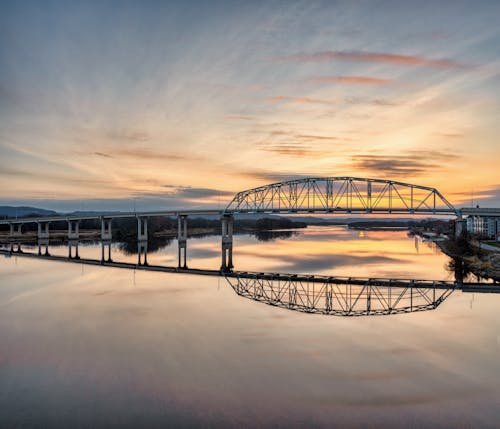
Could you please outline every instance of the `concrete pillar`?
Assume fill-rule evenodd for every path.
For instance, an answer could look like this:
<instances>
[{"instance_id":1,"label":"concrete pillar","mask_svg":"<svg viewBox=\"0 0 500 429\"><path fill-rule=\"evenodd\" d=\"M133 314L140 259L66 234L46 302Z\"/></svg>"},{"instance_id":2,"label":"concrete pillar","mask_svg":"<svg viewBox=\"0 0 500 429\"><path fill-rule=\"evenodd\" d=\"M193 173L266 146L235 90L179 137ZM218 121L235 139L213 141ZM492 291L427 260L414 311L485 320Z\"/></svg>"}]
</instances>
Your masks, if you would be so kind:
<instances>
[{"instance_id":1,"label":"concrete pillar","mask_svg":"<svg viewBox=\"0 0 500 429\"><path fill-rule=\"evenodd\" d=\"M79 237L79 221L77 220L68 220L68 239L77 240Z\"/></svg>"},{"instance_id":2,"label":"concrete pillar","mask_svg":"<svg viewBox=\"0 0 500 429\"><path fill-rule=\"evenodd\" d=\"M148 265L147 258L147 241L143 240L144 241L138 241L138 266L146 266Z\"/></svg>"},{"instance_id":3,"label":"concrete pillar","mask_svg":"<svg viewBox=\"0 0 500 429\"><path fill-rule=\"evenodd\" d=\"M111 240L112 238L112 231L111 227L112 219L107 219L101 218L101 240Z\"/></svg>"},{"instance_id":4,"label":"concrete pillar","mask_svg":"<svg viewBox=\"0 0 500 429\"><path fill-rule=\"evenodd\" d=\"M179 215L178 218L178 268L187 268L187 215Z\"/></svg>"},{"instance_id":5,"label":"concrete pillar","mask_svg":"<svg viewBox=\"0 0 500 429\"><path fill-rule=\"evenodd\" d=\"M79 248L79 241L77 240L69 240L68 243L68 258L71 259L79 259L78 246ZM73 251L74 248L74 253Z\"/></svg>"},{"instance_id":6,"label":"concrete pillar","mask_svg":"<svg viewBox=\"0 0 500 429\"><path fill-rule=\"evenodd\" d=\"M221 246L222 254L221 271L231 271L233 267L232 253L233 245L233 215L224 215L221 219L222 227Z\"/></svg>"},{"instance_id":7,"label":"concrete pillar","mask_svg":"<svg viewBox=\"0 0 500 429\"><path fill-rule=\"evenodd\" d=\"M50 235L49 232L49 222L37 222L38 230L38 239L48 239Z\"/></svg>"},{"instance_id":8,"label":"concrete pillar","mask_svg":"<svg viewBox=\"0 0 500 429\"><path fill-rule=\"evenodd\" d=\"M10 224L10 236L13 237L18 237L22 236L22 225L24 225L20 223L15 225L14 224Z\"/></svg>"},{"instance_id":9,"label":"concrete pillar","mask_svg":"<svg viewBox=\"0 0 500 429\"><path fill-rule=\"evenodd\" d=\"M147 218L145 218L137 217L138 225L138 241L148 240L147 222Z\"/></svg>"},{"instance_id":10,"label":"concrete pillar","mask_svg":"<svg viewBox=\"0 0 500 429\"><path fill-rule=\"evenodd\" d=\"M101 243L101 265L105 262L112 262L111 253L111 241L109 240L102 240Z\"/></svg>"},{"instance_id":11,"label":"concrete pillar","mask_svg":"<svg viewBox=\"0 0 500 429\"><path fill-rule=\"evenodd\" d=\"M50 256L49 253L48 247L49 245L49 240L47 239L39 239L38 242L38 255L41 256Z\"/></svg>"}]
</instances>

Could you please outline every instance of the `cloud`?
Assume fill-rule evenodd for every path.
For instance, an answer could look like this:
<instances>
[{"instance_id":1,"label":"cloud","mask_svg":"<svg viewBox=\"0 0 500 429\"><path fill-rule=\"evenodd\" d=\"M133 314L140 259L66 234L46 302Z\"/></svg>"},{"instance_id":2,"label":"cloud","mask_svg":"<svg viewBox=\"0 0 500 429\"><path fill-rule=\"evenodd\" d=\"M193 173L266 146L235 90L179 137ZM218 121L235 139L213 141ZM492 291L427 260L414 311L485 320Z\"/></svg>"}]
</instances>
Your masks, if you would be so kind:
<instances>
[{"instance_id":1,"label":"cloud","mask_svg":"<svg viewBox=\"0 0 500 429\"><path fill-rule=\"evenodd\" d=\"M308 79L309 82L317 84L331 84L354 85L362 85L381 86L390 84L394 81L392 79L388 79L365 76L319 76Z\"/></svg>"},{"instance_id":2,"label":"cloud","mask_svg":"<svg viewBox=\"0 0 500 429\"><path fill-rule=\"evenodd\" d=\"M95 155L102 157L108 158L112 158L112 156L108 154L101 152L94 152Z\"/></svg>"},{"instance_id":3,"label":"cloud","mask_svg":"<svg viewBox=\"0 0 500 429\"><path fill-rule=\"evenodd\" d=\"M103 151L94 152L94 156L95 155L106 158L131 158L139 160L177 160L193 159L193 156L187 156L176 153L168 152L160 152L149 149L143 148L120 148L118 149L114 149L108 152L101 152Z\"/></svg>"},{"instance_id":4,"label":"cloud","mask_svg":"<svg viewBox=\"0 0 500 429\"><path fill-rule=\"evenodd\" d=\"M114 131L109 131L104 135L108 138L112 140L124 141L133 142L144 142L150 140L151 136L145 131L141 130L112 130Z\"/></svg>"},{"instance_id":5,"label":"cloud","mask_svg":"<svg viewBox=\"0 0 500 429\"><path fill-rule=\"evenodd\" d=\"M361 97L346 97L345 100L346 103L356 105L363 105L386 106L397 106L401 104L399 103L384 99L372 99Z\"/></svg>"},{"instance_id":6,"label":"cloud","mask_svg":"<svg viewBox=\"0 0 500 429\"><path fill-rule=\"evenodd\" d=\"M471 206L480 205L480 207L486 206L492 207L496 207L500 206L500 184L490 186L486 189L478 190L470 189L470 191L454 192L449 194L458 202L456 203L467 206Z\"/></svg>"},{"instance_id":7,"label":"cloud","mask_svg":"<svg viewBox=\"0 0 500 429\"><path fill-rule=\"evenodd\" d=\"M381 155L357 155L352 157L353 163L355 168L363 170L368 170L385 174L396 175L409 175L407 174L419 175L424 173L430 168L436 168L438 164L430 164L427 162L421 161L417 161L408 156L395 156L389 157Z\"/></svg>"},{"instance_id":8,"label":"cloud","mask_svg":"<svg viewBox=\"0 0 500 429\"><path fill-rule=\"evenodd\" d=\"M460 133L441 133L440 136L452 139L463 138L464 136L464 134Z\"/></svg>"},{"instance_id":9,"label":"cloud","mask_svg":"<svg viewBox=\"0 0 500 429\"><path fill-rule=\"evenodd\" d=\"M407 66L422 66L441 69L463 68L467 66L446 58L436 59L432 59L420 56L394 54L390 53L365 52L361 51L321 51L312 53L299 53L276 58L277 61L286 62L328 62L336 60L343 61L356 62L386 63Z\"/></svg>"},{"instance_id":10,"label":"cloud","mask_svg":"<svg viewBox=\"0 0 500 429\"><path fill-rule=\"evenodd\" d=\"M272 137L277 136L285 136L289 139L302 140L309 140L328 141L351 140L348 138L341 137L335 136L322 135L308 134L302 134L296 133L292 131L280 130L274 130L269 133Z\"/></svg>"},{"instance_id":11,"label":"cloud","mask_svg":"<svg viewBox=\"0 0 500 429\"><path fill-rule=\"evenodd\" d=\"M431 170L435 171L443 168L440 161L443 161L460 158L457 154L435 151L409 151L407 155L397 155L393 156L379 155L353 155L352 160L354 167L363 170L368 170L372 172L395 176L408 175L421 175Z\"/></svg>"},{"instance_id":12,"label":"cloud","mask_svg":"<svg viewBox=\"0 0 500 429\"><path fill-rule=\"evenodd\" d=\"M324 151L314 149L309 146L301 144L285 143L275 143L277 144L267 145L261 149L265 151L276 153L280 155L285 155L295 157L320 157L324 155Z\"/></svg>"},{"instance_id":13,"label":"cloud","mask_svg":"<svg viewBox=\"0 0 500 429\"><path fill-rule=\"evenodd\" d=\"M275 103L288 102L292 103L313 104L333 104L333 102L326 100L319 99L308 97L300 97L280 96L267 97L267 101Z\"/></svg>"},{"instance_id":14,"label":"cloud","mask_svg":"<svg viewBox=\"0 0 500 429\"><path fill-rule=\"evenodd\" d=\"M295 134L295 138L303 139L308 140L327 140L331 141L336 140L336 141L341 140L352 140L348 138L347 138L332 136L317 135L307 134Z\"/></svg>"},{"instance_id":15,"label":"cloud","mask_svg":"<svg viewBox=\"0 0 500 429\"><path fill-rule=\"evenodd\" d=\"M173 189L172 195L179 198L184 199L191 199L189 200L198 199L202 199L215 197L228 196L233 196L234 192L219 190L220 189L202 188L198 188L178 186ZM165 188L173 188L166 184Z\"/></svg>"},{"instance_id":16,"label":"cloud","mask_svg":"<svg viewBox=\"0 0 500 429\"><path fill-rule=\"evenodd\" d=\"M267 182L268 183L284 182L285 181L301 179L311 177L315 177L319 175L318 173L312 174L297 174L286 172L279 173L277 172L257 170L250 170L248 171L242 171L238 174L243 177Z\"/></svg>"},{"instance_id":17,"label":"cloud","mask_svg":"<svg viewBox=\"0 0 500 429\"><path fill-rule=\"evenodd\" d=\"M235 120L250 121L255 120L255 118L251 116L241 115L225 115L226 119Z\"/></svg>"}]
</instances>

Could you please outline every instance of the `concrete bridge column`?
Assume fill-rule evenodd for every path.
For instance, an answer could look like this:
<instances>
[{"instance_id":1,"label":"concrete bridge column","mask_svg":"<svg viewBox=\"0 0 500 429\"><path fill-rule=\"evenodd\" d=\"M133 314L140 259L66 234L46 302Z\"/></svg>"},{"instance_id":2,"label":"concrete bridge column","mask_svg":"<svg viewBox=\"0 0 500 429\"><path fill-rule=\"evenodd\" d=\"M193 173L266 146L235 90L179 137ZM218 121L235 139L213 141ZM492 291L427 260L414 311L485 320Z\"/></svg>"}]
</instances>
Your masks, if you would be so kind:
<instances>
[{"instance_id":1,"label":"concrete bridge column","mask_svg":"<svg viewBox=\"0 0 500 429\"><path fill-rule=\"evenodd\" d=\"M143 241L148 239L147 222L147 218L145 218L137 217L138 225L138 241Z\"/></svg>"},{"instance_id":2,"label":"concrete bridge column","mask_svg":"<svg viewBox=\"0 0 500 429\"><path fill-rule=\"evenodd\" d=\"M142 241L138 241L138 266L146 266L148 265L147 258L147 242L148 241L144 240Z\"/></svg>"},{"instance_id":3,"label":"concrete bridge column","mask_svg":"<svg viewBox=\"0 0 500 429\"><path fill-rule=\"evenodd\" d=\"M463 219L461 212L459 212L454 222L454 231L455 237L459 237L464 234L467 229L466 224L466 219Z\"/></svg>"},{"instance_id":4,"label":"concrete bridge column","mask_svg":"<svg viewBox=\"0 0 500 429\"><path fill-rule=\"evenodd\" d=\"M48 245L49 247L49 240L47 239L40 239L39 237L38 242L38 255L41 256L49 256ZM42 249L44 248L44 250L42 253Z\"/></svg>"},{"instance_id":5,"label":"concrete bridge column","mask_svg":"<svg viewBox=\"0 0 500 429\"><path fill-rule=\"evenodd\" d=\"M111 227L112 219L107 219L101 218L101 240L111 240L112 238L112 231Z\"/></svg>"},{"instance_id":6,"label":"concrete bridge column","mask_svg":"<svg viewBox=\"0 0 500 429\"><path fill-rule=\"evenodd\" d=\"M22 253L21 244L20 242L14 243L15 242L11 242L10 245L10 253Z\"/></svg>"},{"instance_id":7,"label":"concrete bridge column","mask_svg":"<svg viewBox=\"0 0 500 429\"><path fill-rule=\"evenodd\" d=\"M22 236L22 226L24 225L20 223L15 225L14 224L10 224L10 236L13 237L18 237Z\"/></svg>"},{"instance_id":8,"label":"concrete bridge column","mask_svg":"<svg viewBox=\"0 0 500 429\"><path fill-rule=\"evenodd\" d=\"M79 241L77 240L69 240L68 243L68 259L79 259L78 246L79 248ZM74 253L73 251L74 248Z\"/></svg>"},{"instance_id":9,"label":"concrete bridge column","mask_svg":"<svg viewBox=\"0 0 500 429\"><path fill-rule=\"evenodd\" d=\"M231 271L233 267L232 253L233 245L233 221L234 219L232 215L225 215L221 217L222 229L221 243L222 251L222 255L221 271Z\"/></svg>"},{"instance_id":10,"label":"concrete bridge column","mask_svg":"<svg viewBox=\"0 0 500 429\"><path fill-rule=\"evenodd\" d=\"M187 268L187 215L179 215L178 218L178 268Z\"/></svg>"},{"instance_id":11,"label":"concrete bridge column","mask_svg":"<svg viewBox=\"0 0 500 429\"><path fill-rule=\"evenodd\" d=\"M79 237L79 221L77 220L68 220L68 239L73 240L80 238Z\"/></svg>"},{"instance_id":12,"label":"concrete bridge column","mask_svg":"<svg viewBox=\"0 0 500 429\"><path fill-rule=\"evenodd\" d=\"M38 239L48 239L49 237L49 222L37 222L38 230Z\"/></svg>"},{"instance_id":13,"label":"concrete bridge column","mask_svg":"<svg viewBox=\"0 0 500 429\"><path fill-rule=\"evenodd\" d=\"M109 240L102 240L101 243L101 265L105 262L112 262L111 253L111 241Z\"/></svg>"}]
</instances>

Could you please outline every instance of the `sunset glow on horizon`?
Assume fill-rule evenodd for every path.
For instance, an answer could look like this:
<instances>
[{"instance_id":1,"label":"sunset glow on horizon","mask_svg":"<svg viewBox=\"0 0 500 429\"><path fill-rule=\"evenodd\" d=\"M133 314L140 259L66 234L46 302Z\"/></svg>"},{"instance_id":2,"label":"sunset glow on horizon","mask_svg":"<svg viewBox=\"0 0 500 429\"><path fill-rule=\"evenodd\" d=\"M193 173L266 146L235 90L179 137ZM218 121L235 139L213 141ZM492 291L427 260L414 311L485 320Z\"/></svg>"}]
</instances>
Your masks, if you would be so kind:
<instances>
[{"instance_id":1,"label":"sunset glow on horizon","mask_svg":"<svg viewBox=\"0 0 500 429\"><path fill-rule=\"evenodd\" d=\"M500 2L322 2L318 1L276 2L14 2L7 1L0 4L0 205L30 205L67 210L87 209L130 209L133 200L141 208L225 206L237 191L296 177L319 176L348 176L389 179L437 188L456 206L500 206L500 96Z\"/></svg>"}]
</instances>

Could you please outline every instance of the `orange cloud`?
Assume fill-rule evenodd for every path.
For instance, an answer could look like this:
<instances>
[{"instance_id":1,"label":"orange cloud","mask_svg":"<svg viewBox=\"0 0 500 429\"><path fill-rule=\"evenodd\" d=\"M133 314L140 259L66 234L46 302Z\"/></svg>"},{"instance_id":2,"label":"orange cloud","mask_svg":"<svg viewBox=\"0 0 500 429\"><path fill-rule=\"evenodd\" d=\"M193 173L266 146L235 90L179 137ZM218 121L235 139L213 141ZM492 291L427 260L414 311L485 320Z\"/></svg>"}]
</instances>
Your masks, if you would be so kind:
<instances>
[{"instance_id":1,"label":"orange cloud","mask_svg":"<svg viewBox=\"0 0 500 429\"><path fill-rule=\"evenodd\" d=\"M373 77L361 76L321 76L309 79L309 81L314 83L321 84L340 84L363 85L385 85L389 84L394 81L390 79L377 78Z\"/></svg>"},{"instance_id":2,"label":"orange cloud","mask_svg":"<svg viewBox=\"0 0 500 429\"><path fill-rule=\"evenodd\" d=\"M266 98L268 101L277 103L282 102L302 103L307 104L332 104L332 102L325 100L307 97L299 97L279 96L274 96Z\"/></svg>"},{"instance_id":3,"label":"orange cloud","mask_svg":"<svg viewBox=\"0 0 500 429\"><path fill-rule=\"evenodd\" d=\"M434 68L464 68L465 66L450 59L443 58L441 59L431 59L420 56L405 55L385 53L379 53L356 51L323 51L312 53L300 53L277 58L278 61L309 62L327 62L335 60L358 62L368 62L389 63L402 65L423 66Z\"/></svg>"}]
</instances>

